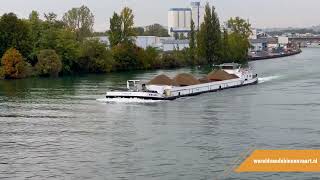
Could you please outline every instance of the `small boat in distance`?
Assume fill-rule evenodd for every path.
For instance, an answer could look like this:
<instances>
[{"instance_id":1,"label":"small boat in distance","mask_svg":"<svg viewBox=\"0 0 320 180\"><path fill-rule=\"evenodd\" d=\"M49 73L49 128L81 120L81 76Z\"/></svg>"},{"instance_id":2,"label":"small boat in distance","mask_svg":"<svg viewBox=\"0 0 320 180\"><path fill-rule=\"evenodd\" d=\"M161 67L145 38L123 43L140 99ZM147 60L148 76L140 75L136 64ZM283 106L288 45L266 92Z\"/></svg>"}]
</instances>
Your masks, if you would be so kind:
<instances>
[{"instance_id":1,"label":"small boat in distance","mask_svg":"<svg viewBox=\"0 0 320 180\"><path fill-rule=\"evenodd\" d=\"M139 80L127 80L127 91L108 91L106 94L106 98L133 98L155 100L173 100L181 97L198 95L204 93L213 92L225 89L238 87L256 84L258 83L258 78L257 74L254 74L250 69L246 68L242 68L240 64L234 63L228 63L219 65L219 69L213 71L205 77L200 79L195 79L192 75L184 73L177 75L173 80L165 75L160 75L156 77L150 81L145 83Z\"/></svg>"}]
</instances>

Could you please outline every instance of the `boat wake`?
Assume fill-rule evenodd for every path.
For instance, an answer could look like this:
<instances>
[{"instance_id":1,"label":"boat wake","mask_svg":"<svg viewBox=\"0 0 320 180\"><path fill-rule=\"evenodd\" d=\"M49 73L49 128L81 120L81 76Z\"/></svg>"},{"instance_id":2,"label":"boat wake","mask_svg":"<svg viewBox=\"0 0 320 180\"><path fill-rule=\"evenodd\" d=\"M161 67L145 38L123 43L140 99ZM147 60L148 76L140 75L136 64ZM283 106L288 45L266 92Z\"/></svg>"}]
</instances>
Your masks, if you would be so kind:
<instances>
[{"instance_id":1,"label":"boat wake","mask_svg":"<svg viewBox=\"0 0 320 180\"><path fill-rule=\"evenodd\" d=\"M141 104L148 103L158 103L163 101L161 100L150 100L134 98L105 98L101 99L97 99L97 101L105 103L137 103Z\"/></svg>"},{"instance_id":2,"label":"boat wake","mask_svg":"<svg viewBox=\"0 0 320 180\"><path fill-rule=\"evenodd\" d=\"M274 80L280 78L280 76L269 76L267 77L262 77L258 79L259 81L259 83L263 83Z\"/></svg>"}]
</instances>

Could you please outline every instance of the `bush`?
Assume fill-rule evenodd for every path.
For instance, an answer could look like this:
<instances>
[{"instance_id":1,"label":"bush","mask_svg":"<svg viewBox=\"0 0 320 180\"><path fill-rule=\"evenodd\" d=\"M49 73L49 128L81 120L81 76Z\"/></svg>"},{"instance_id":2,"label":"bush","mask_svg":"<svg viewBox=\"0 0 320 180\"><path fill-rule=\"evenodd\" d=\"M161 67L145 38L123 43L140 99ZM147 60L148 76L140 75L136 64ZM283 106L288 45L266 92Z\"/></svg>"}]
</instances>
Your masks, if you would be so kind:
<instances>
[{"instance_id":1,"label":"bush","mask_svg":"<svg viewBox=\"0 0 320 180\"><path fill-rule=\"evenodd\" d=\"M155 48L151 47L147 47L146 50L142 49L140 50L138 54L139 66L140 67L143 69L147 69L156 68L158 66L159 54L158 50Z\"/></svg>"},{"instance_id":2,"label":"bush","mask_svg":"<svg viewBox=\"0 0 320 180\"><path fill-rule=\"evenodd\" d=\"M107 50L105 45L94 39L95 40L85 40L82 44L80 50L80 57L77 59L76 64L76 71L78 72L82 72L99 73L110 72L112 69L114 62L110 51Z\"/></svg>"},{"instance_id":3,"label":"bush","mask_svg":"<svg viewBox=\"0 0 320 180\"><path fill-rule=\"evenodd\" d=\"M40 76L50 76L57 77L59 74L62 68L62 63L59 57L55 51L56 50L52 50L48 49L46 50L41 50L38 54L37 56L38 62L35 67L37 71Z\"/></svg>"},{"instance_id":4,"label":"bush","mask_svg":"<svg viewBox=\"0 0 320 180\"><path fill-rule=\"evenodd\" d=\"M0 66L0 79L4 79L5 77L5 75L4 68Z\"/></svg>"},{"instance_id":5,"label":"bush","mask_svg":"<svg viewBox=\"0 0 320 180\"><path fill-rule=\"evenodd\" d=\"M9 48L5 53L2 58L2 62L4 74L4 77L7 79L18 79L27 77L29 74L29 70L30 64L29 64L26 62L24 60L22 56L19 51L13 48Z\"/></svg>"},{"instance_id":6,"label":"bush","mask_svg":"<svg viewBox=\"0 0 320 180\"><path fill-rule=\"evenodd\" d=\"M182 51L174 51L170 53L166 54L165 53L162 57L162 63L161 63L163 68L175 68L182 67L187 65L187 60L188 56L184 50Z\"/></svg>"},{"instance_id":7,"label":"bush","mask_svg":"<svg viewBox=\"0 0 320 180\"><path fill-rule=\"evenodd\" d=\"M119 70L129 70L140 69L142 68L138 66L141 65L139 61L139 53L142 49L134 45L130 44L118 44L112 48L112 55L116 65L116 69Z\"/></svg>"}]
</instances>

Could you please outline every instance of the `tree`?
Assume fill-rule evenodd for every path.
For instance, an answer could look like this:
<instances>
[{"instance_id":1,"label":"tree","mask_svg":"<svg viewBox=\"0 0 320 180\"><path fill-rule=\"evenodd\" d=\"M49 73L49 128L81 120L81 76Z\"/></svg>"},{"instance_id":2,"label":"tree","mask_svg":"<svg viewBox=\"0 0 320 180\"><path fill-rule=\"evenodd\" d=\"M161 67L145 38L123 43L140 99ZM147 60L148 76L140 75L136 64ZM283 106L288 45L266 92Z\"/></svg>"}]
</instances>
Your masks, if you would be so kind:
<instances>
[{"instance_id":1,"label":"tree","mask_svg":"<svg viewBox=\"0 0 320 180\"><path fill-rule=\"evenodd\" d=\"M141 36L145 35L145 32L143 27L135 27L134 30L135 30L135 34L139 36Z\"/></svg>"},{"instance_id":2,"label":"tree","mask_svg":"<svg viewBox=\"0 0 320 180\"><path fill-rule=\"evenodd\" d=\"M187 38L185 37L184 33L180 33L179 36L179 40L183 40Z\"/></svg>"},{"instance_id":3,"label":"tree","mask_svg":"<svg viewBox=\"0 0 320 180\"><path fill-rule=\"evenodd\" d=\"M113 15L110 19L110 31L108 32L109 36L110 46L113 47L117 45L122 42L122 21L120 16L119 16L115 11Z\"/></svg>"},{"instance_id":4,"label":"tree","mask_svg":"<svg viewBox=\"0 0 320 180\"><path fill-rule=\"evenodd\" d=\"M146 32L145 30L144 35L149 36L167 37L169 37L168 30L159 24L152 24L154 25L150 25L146 27Z\"/></svg>"},{"instance_id":5,"label":"tree","mask_svg":"<svg viewBox=\"0 0 320 180\"><path fill-rule=\"evenodd\" d=\"M225 62L233 62L232 57L230 55L230 51L233 51L230 48L229 34L227 29L224 29L223 32L222 40L221 53L222 61Z\"/></svg>"},{"instance_id":6,"label":"tree","mask_svg":"<svg viewBox=\"0 0 320 180\"><path fill-rule=\"evenodd\" d=\"M55 41L56 43L55 48L54 48L59 56L61 57L62 61L62 74L73 74L76 67L75 61L79 56L79 43L76 39L76 34L73 32L69 30L65 29L61 29L56 32L57 38Z\"/></svg>"},{"instance_id":7,"label":"tree","mask_svg":"<svg viewBox=\"0 0 320 180\"><path fill-rule=\"evenodd\" d=\"M132 9L126 7L122 10L121 14L122 26L122 42L126 44L132 44L134 40L135 35L136 36L134 28L134 17Z\"/></svg>"},{"instance_id":8,"label":"tree","mask_svg":"<svg viewBox=\"0 0 320 180\"><path fill-rule=\"evenodd\" d=\"M26 57L30 54L31 46L32 43L30 37L29 28L28 23L19 19L18 19L16 15L12 13L8 13L10 14L5 14L1 17L0 22L0 56L2 56L6 50L13 47L20 51L22 55Z\"/></svg>"},{"instance_id":9,"label":"tree","mask_svg":"<svg viewBox=\"0 0 320 180\"><path fill-rule=\"evenodd\" d=\"M138 69L140 64L139 61L139 51L142 50L142 49L133 44L127 44L123 43L117 45L112 48L112 55L114 59L117 71L118 70L129 70Z\"/></svg>"},{"instance_id":10,"label":"tree","mask_svg":"<svg viewBox=\"0 0 320 180\"><path fill-rule=\"evenodd\" d=\"M195 37L196 36L195 31L195 25L193 20L191 18L191 30L189 34L189 44L190 58L192 62L192 64L195 64L194 59L195 61L195 50L196 46Z\"/></svg>"},{"instance_id":11,"label":"tree","mask_svg":"<svg viewBox=\"0 0 320 180\"><path fill-rule=\"evenodd\" d=\"M51 28L63 29L65 26L64 22L60 20L57 20L57 14L56 14L52 12L51 12L47 14L46 13L44 14L45 20L45 25L44 29Z\"/></svg>"},{"instance_id":12,"label":"tree","mask_svg":"<svg viewBox=\"0 0 320 180\"><path fill-rule=\"evenodd\" d=\"M139 67L143 69L149 69L159 65L155 63L158 63L159 57L159 53L157 49L149 46L144 51L143 49L139 50L138 56L139 64L140 64Z\"/></svg>"},{"instance_id":13,"label":"tree","mask_svg":"<svg viewBox=\"0 0 320 180\"><path fill-rule=\"evenodd\" d=\"M80 55L77 61L77 71L80 72L100 73L109 72L112 70L113 65L113 61L112 56L109 50L107 50L105 45L101 43L96 39L91 39L89 40L84 40L81 45L80 50Z\"/></svg>"},{"instance_id":14,"label":"tree","mask_svg":"<svg viewBox=\"0 0 320 180\"><path fill-rule=\"evenodd\" d=\"M230 18L227 23L228 29L229 27L231 31L240 35L244 37L245 38L249 38L252 32L251 29L251 25L245 20L239 17L235 17L237 18Z\"/></svg>"},{"instance_id":15,"label":"tree","mask_svg":"<svg viewBox=\"0 0 320 180\"><path fill-rule=\"evenodd\" d=\"M28 74L28 69L27 69L29 65L24 61L22 56L19 51L14 48L9 48L5 53L2 58L2 60L1 62L3 66L4 75L6 79L17 79L26 77Z\"/></svg>"},{"instance_id":16,"label":"tree","mask_svg":"<svg viewBox=\"0 0 320 180\"><path fill-rule=\"evenodd\" d=\"M30 30L31 46L32 49L31 52L28 57L29 61L32 64L30 65L34 65L37 63L37 59L36 55L39 47L40 45L40 38L42 35L42 22L40 18L39 17L39 13L36 11L32 11L29 16L29 17L28 21L30 26Z\"/></svg>"},{"instance_id":17,"label":"tree","mask_svg":"<svg viewBox=\"0 0 320 180\"><path fill-rule=\"evenodd\" d=\"M85 6L81 6L80 8L73 8L66 13L65 13L63 17L63 21L72 31L76 32L77 36L77 40L83 40L83 38L87 37L91 34L93 30L94 20L94 16L91 12L89 8Z\"/></svg>"},{"instance_id":18,"label":"tree","mask_svg":"<svg viewBox=\"0 0 320 180\"><path fill-rule=\"evenodd\" d=\"M131 9L127 7L125 7L121 12L119 16L115 11L111 19L110 20L110 27L109 36L110 46L113 47L119 44L133 44L134 38L136 35L136 30L134 27L134 16Z\"/></svg>"},{"instance_id":19,"label":"tree","mask_svg":"<svg viewBox=\"0 0 320 180\"><path fill-rule=\"evenodd\" d=\"M57 14L56 14L52 12L51 12L47 14L45 12L44 16L47 22L54 23L56 22Z\"/></svg>"},{"instance_id":20,"label":"tree","mask_svg":"<svg viewBox=\"0 0 320 180\"><path fill-rule=\"evenodd\" d=\"M227 25L231 32L228 37L228 46L230 50L230 56L233 60L235 62L242 63L246 63L247 61L248 50L250 47L249 37L252 32L251 31L251 25L243 19L236 17L237 18L232 18L228 20Z\"/></svg>"},{"instance_id":21,"label":"tree","mask_svg":"<svg viewBox=\"0 0 320 180\"><path fill-rule=\"evenodd\" d=\"M198 49L198 53L199 57L204 58L206 59L209 64L211 64L217 62L220 57L219 58L219 53L221 46L221 35L219 19L218 18L214 7L210 8L209 3L207 3L205 9L205 14L204 21L201 25L200 30L197 37Z\"/></svg>"},{"instance_id":22,"label":"tree","mask_svg":"<svg viewBox=\"0 0 320 180\"><path fill-rule=\"evenodd\" d=\"M47 49L48 50L42 50L38 53L37 58L38 58L38 62L35 67L37 71L40 76L50 76L57 77L62 68L62 64L60 59L55 50L51 50Z\"/></svg>"}]
</instances>

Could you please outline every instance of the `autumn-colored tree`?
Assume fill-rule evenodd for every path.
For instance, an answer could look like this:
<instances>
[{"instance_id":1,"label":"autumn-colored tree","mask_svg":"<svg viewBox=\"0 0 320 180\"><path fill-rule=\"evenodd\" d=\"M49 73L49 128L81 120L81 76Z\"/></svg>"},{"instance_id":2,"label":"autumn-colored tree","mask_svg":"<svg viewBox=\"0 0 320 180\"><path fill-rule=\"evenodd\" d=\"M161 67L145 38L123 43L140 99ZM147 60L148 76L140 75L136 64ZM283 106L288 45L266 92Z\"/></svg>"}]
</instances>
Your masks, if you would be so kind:
<instances>
[{"instance_id":1,"label":"autumn-colored tree","mask_svg":"<svg viewBox=\"0 0 320 180\"><path fill-rule=\"evenodd\" d=\"M37 58L38 58L38 62L36 65L36 69L40 76L52 76L57 77L62 68L62 64L60 59L55 50L51 50L47 49L48 50L42 50L38 53Z\"/></svg>"},{"instance_id":2,"label":"autumn-colored tree","mask_svg":"<svg viewBox=\"0 0 320 180\"><path fill-rule=\"evenodd\" d=\"M23 56L27 58L29 55L31 51L31 46L32 42L29 35L30 35L30 29L28 25L24 20L20 19L13 13L7 13L9 14L4 14L1 16L0 14L0 57L1 55L2 57L6 50L13 47L17 49Z\"/></svg>"},{"instance_id":3,"label":"autumn-colored tree","mask_svg":"<svg viewBox=\"0 0 320 180\"><path fill-rule=\"evenodd\" d=\"M22 56L19 51L14 48L9 48L5 53L2 58L2 64L4 72L4 75L6 79L16 79L23 78L27 76L27 69L28 65L24 60Z\"/></svg>"}]
</instances>

